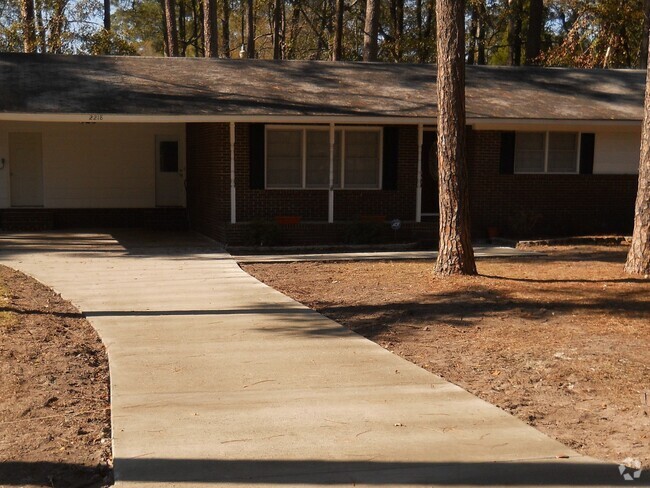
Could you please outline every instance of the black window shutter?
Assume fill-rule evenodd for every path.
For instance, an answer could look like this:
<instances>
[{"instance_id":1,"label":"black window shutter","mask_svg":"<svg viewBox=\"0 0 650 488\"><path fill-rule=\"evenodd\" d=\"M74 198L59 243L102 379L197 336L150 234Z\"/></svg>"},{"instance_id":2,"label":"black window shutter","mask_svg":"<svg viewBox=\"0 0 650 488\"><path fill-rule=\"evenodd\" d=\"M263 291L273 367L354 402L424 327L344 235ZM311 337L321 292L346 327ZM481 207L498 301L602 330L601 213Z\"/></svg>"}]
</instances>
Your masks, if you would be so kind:
<instances>
[{"instance_id":1,"label":"black window shutter","mask_svg":"<svg viewBox=\"0 0 650 488\"><path fill-rule=\"evenodd\" d=\"M579 170L580 174L592 174L593 172L595 140L595 133L581 133L580 154L580 166Z\"/></svg>"},{"instance_id":2,"label":"black window shutter","mask_svg":"<svg viewBox=\"0 0 650 488\"><path fill-rule=\"evenodd\" d=\"M502 132L501 135L500 163L499 170L500 174L514 174L515 146L515 142L516 132Z\"/></svg>"},{"instance_id":3,"label":"black window shutter","mask_svg":"<svg viewBox=\"0 0 650 488\"><path fill-rule=\"evenodd\" d=\"M398 168L399 142L399 127L390 126L383 129L383 163L382 186L382 190L397 190Z\"/></svg>"},{"instance_id":4,"label":"black window shutter","mask_svg":"<svg viewBox=\"0 0 650 488\"><path fill-rule=\"evenodd\" d=\"M264 189L265 179L265 164L264 160L265 152L265 128L264 124L250 124L249 140L250 162L250 189Z\"/></svg>"}]
</instances>

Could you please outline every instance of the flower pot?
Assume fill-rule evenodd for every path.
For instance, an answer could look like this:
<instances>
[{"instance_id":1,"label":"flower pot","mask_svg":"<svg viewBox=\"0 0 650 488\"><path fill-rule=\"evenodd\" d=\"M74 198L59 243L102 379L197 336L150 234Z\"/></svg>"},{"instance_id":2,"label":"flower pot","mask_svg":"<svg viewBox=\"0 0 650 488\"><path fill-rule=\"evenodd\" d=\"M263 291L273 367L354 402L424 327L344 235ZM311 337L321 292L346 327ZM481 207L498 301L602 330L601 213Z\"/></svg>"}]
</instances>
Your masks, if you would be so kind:
<instances>
[{"instance_id":1,"label":"flower pot","mask_svg":"<svg viewBox=\"0 0 650 488\"><path fill-rule=\"evenodd\" d=\"M285 215L281 215L283 216L275 216L275 220L277 224L284 225L294 225L300 223L301 219L301 216Z\"/></svg>"}]
</instances>

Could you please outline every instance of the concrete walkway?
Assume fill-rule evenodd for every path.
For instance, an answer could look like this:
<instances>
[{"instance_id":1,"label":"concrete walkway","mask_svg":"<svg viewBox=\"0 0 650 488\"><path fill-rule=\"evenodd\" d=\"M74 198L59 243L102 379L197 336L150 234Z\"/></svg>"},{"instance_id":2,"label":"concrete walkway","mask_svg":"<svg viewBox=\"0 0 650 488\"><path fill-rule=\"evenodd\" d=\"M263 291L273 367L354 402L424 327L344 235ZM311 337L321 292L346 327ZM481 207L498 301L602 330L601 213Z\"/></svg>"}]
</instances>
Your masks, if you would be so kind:
<instances>
[{"instance_id":1,"label":"concrete walkway","mask_svg":"<svg viewBox=\"0 0 650 488\"><path fill-rule=\"evenodd\" d=\"M428 251L424 250L410 251L400 250L398 251L338 252L314 253L260 254L233 254L233 258L238 262L247 264L260 263L320 262L359 261L370 261L387 260L391 261L408 260L435 260L438 255L437 251ZM475 258L482 258L539 256L544 254L536 252L519 250L511 247L495 246L480 246L474 248Z\"/></svg>"},{"instance_id":2,"label":"concrete walkway","mask_svg":"<svg viewBox=\"0 0 650 488\"><path fill-rule=\"evenodd\" d=\"M192 235L131 233L107 234L45 234L0 236L0 262L27 273L54 288L83 311L100 334L108 349L111 372L114 462L117 487L292 486L342 485L349 486L606 486L624 484L616 466L598 463L579 455L500 410L404 360L271 289L241 271L233 259L206 240Z\"/></svg>"}]
</instances>

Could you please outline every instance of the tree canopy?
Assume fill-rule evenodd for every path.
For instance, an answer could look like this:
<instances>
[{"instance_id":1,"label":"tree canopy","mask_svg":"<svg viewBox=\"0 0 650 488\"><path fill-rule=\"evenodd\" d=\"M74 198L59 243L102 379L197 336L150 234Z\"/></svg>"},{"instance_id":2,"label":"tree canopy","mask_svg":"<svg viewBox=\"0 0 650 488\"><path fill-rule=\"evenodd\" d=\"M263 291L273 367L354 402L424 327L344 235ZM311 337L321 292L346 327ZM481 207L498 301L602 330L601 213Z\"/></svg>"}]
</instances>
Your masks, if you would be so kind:
<instances>
[{"instance_id":1,"label":"tree canopy","mask_svg":"<svg viewBox=\"0 0 650 488\"><path fill-rule=\"evenodd\" d=\"M107 4L102 0L0 0L0 51L59 53L249 57L269 59L363 60L426 63L435 62L435 0L113 0ZM470 64L539 64L549 66L604 67L618 68L645 67L647 47L647 21L643 14L650 4L647 0L468 0L465 10L465 29L466 61ZM110 12L109 23L105 22L105 11Z\"/></svg>"}]
</instances>

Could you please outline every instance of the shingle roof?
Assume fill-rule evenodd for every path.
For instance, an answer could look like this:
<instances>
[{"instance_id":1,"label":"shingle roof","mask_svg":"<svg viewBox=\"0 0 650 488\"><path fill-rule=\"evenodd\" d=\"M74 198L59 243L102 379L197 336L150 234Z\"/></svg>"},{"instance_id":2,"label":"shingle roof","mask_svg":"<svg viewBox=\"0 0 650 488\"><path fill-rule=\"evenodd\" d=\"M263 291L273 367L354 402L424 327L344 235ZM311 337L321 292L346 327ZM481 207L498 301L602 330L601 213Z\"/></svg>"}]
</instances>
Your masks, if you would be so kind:
<instances>
[{"instance_id":1,"label":"shingle roof","mask_svg":"<svg viewBox=\"0 0 650 488\"><path fill-rule=\"evenodd\" d=\"M298 61L226 60L195 58L108 57L0 54L0 112L48 114L98 113L136 115L270 115L275 116L320 115L342 115L396 117L436 117L435 65ZM515 119L621 120L642 120L645 72L637 70L593 70L467 66L466 105L468 118Z\"/></svg>"}]
</instances>

